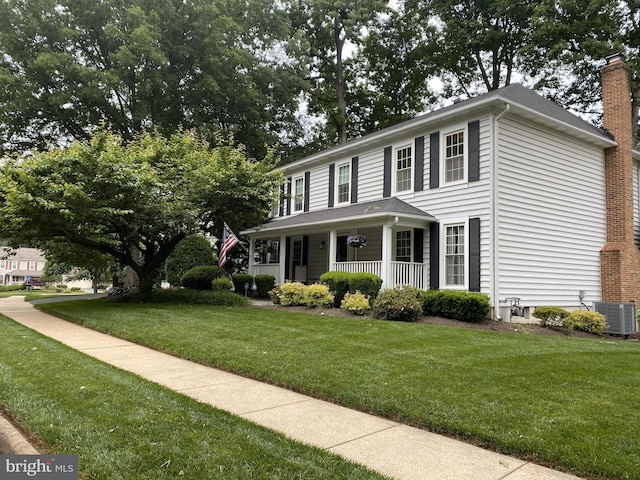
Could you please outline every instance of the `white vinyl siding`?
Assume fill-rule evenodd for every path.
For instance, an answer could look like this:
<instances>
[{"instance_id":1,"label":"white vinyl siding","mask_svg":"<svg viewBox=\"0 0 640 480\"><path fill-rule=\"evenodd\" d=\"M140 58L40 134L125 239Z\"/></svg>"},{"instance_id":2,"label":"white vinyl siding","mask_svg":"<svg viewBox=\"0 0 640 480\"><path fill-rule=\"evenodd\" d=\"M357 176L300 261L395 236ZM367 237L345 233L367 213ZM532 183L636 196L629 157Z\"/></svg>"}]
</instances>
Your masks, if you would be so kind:
<instances>
[{"instance_id":1,"label":"white vinyl siding","mask_svg":"<svg viewBox=\"0 0 640 480\"><path fill-rule=\"evenodd\" d=\"M633 172L634 208L634 239L636 246L640 248L640 163L634 160L633 168Z\"/></svg>"},{"instance_id":2,"label":"white vinyl siding","mask_svg":"<svg viewBox=\"0 0 640 480\"><path fill-rule=\"evenodd\" d=\"M499 208L499 263L500 297L521 297L521 304L527 306L545 305L574 306L579 305L578 292L585 289L587 306L600 299L600 250L606 242L606 227L604 157L603 150L541 126L536 126L507 114L499 124L500 149Z\"/></svg>"}]
</instances>

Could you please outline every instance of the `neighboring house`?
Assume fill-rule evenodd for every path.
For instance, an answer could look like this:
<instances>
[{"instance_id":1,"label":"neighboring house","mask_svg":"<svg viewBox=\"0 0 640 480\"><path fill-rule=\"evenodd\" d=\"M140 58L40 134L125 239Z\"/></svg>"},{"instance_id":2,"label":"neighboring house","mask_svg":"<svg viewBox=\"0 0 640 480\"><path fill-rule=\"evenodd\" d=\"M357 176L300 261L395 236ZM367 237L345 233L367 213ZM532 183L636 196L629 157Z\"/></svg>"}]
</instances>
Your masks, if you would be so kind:
<instances>
[{"instance_id":1,"label":"neighboring house","mask_svg":"<svg viewBox=\"0 0 640 480\"><path fill-rule=\"evenodd\" d=\"M15 250L15 254L6 254L11 251L5 247L0 247L0 285L13 285L25 283L25 277L30 277L37 278L41 276L46 260L43 255L38 249L32 248L19 248Z\"/></svg>"},{"instance_id":2,"label":"neighboring house","mask_svg":"<svg viewBox=\"0 0 640 480\"><path fill-rule=\"evenodd\" d=\"M555 305L571 308L595 301L640 301L640 253L639 188L640 152L632 147L629 71L621 56L612 56L602 70L606 132L595 127L517 83L444 108L291 163L281 168L286 180L279 210L270 222L242 233L251 239L250 274L272 273L278 282L292 280L313 283L326 271L371 272L383 277L383 289L406 284L422 288L473 290L488 294L496 316L508 317L509 305L518 299L527 316L535 305ZM357 234L367 236L367 246L360 248L347 246L347 237Z\"/></svg>"}]
</instances>

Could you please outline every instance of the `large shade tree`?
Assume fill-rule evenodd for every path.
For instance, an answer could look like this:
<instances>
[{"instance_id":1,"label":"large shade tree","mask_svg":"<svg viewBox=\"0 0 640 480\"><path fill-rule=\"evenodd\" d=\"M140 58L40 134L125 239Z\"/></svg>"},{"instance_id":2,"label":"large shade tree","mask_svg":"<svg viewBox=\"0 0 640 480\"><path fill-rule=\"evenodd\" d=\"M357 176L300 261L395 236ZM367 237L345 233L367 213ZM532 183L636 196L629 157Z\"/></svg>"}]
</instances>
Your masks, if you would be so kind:
<instances>
[{"instance_id":1,"label":"large shade tree","mask_svg":"<svg viewBox=\"0 0 640 480\"><path fill-rule=\"evenodd\" d=\"M87 141L76 141L67 148L38 153L26 158L6 159L0 169L0 236L15 245L28 242L75 245L107 254L129 267L137 274L141 291L150 290L153 286L154 275L179 242L189 234L205 232L220 236L224 220L235 230L255 226L265 221L273 205L273 195L281 181L280 174L272 170L273 159L269 157L260 162L251 161L242 146L219 146L212 150L196 134L180 132L168 138L155 133L144 133L125 144L118 135L100 131Z\"/></svg>"},{"instance_id":2,"label":"large shade tree","mask_svg":"<svg viewBox=\"0 0 640 480\"><path fill-rule=\"evenodd\" d=\"M232 133L255 157L266 154L265 144L274 145L280 131L296 131L295 113L300 82L298 75L274 53L288 34L284 13L272 0L253 0L249 2L229 2L218 0L129 0L125 2L110 0L87 2L83 0L3 0L0 5L0 145L6 150L40 149L51 142L59 143L68 139L87 139L101 122L128 140L144 129L153 128L168 136L179 127L197 129L213 142L217 132Z\"/></svg>"}]
</instances>

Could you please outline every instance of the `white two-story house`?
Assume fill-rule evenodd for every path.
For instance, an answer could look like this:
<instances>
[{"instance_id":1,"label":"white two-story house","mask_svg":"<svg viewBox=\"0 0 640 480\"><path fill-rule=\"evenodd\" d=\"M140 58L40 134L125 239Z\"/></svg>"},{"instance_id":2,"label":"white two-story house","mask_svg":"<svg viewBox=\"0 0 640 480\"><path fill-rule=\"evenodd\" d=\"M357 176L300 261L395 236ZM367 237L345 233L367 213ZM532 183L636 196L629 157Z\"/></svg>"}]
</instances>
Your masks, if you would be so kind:
<instances>
[{"instance_id":1,"label":"white two-story house","mask_svg":"<svg viewBox=\"0 0 640 480\"><path fill-rule=\"evenodd\" d=\"M41 251L34 248L28 248L22 247L15 250L10 250L4 247L0 247L0 285L19 285L24 283L27 277L38 278L42 275L46 260Z\"/></svg>"},{"instance_id":2,"label":"white two-story house","mask_svg":"<svg viewBox=\"0 0 640 480\"><path fill-rule=\"evenodd\" d=\"M250 274L272 273L280 283L289 280L313 283L326 271L371 272L383 278L383 289L408 284L423 289L464 289L488 294L496 315L516 298L525 309L541 305L578 306L612 296L603 291L605 252L615 248L619 239L610 237L608 225L622 220L631 226L632 259L638 256L638 176L640 152L632 148L631 141L608 126L610 133L597 128L523 86L516 84L452 105L291 163L281 168L286 180L279 209L269 223L242 233L250 237ZM624 220L608 202L606 175L621 175L631 207ZM629 73L622 58L615 56L603 70L604 89L620 89L616 79L606 86L606 68L618 76ZM621 144L625 152L624 171L607 172L607 152L617 152ZM349 246L346 239L357 234L367 238L365 247ZM629 89L628 117L620 122L631 128Z\"/></svg>"}]
</instances>

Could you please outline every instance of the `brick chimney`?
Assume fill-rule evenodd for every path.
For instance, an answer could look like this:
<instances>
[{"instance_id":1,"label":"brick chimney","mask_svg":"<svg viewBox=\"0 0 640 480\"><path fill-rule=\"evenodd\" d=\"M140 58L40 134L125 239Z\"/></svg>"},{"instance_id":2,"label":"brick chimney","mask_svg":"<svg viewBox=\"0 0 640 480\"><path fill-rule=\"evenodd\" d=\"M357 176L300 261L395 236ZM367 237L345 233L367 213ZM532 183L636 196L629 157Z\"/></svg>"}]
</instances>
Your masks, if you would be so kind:
<instances>
[{"instance_id":1,"label":"brick chimney","mask_svg":"<svg viewBox=\"0 0 640 480\"><path fill-rule=\"evenodd\" d=\"M601 270L602 300L614 302L640 301L640 252L634 242L634 218L632 114L630 72L621 53L607 57L607 64L601 69L603 100L603 125L613 136L617 146L605 150L606 219L607 235L607 242L601 250Z\"/></svg>"}]
</instances>

